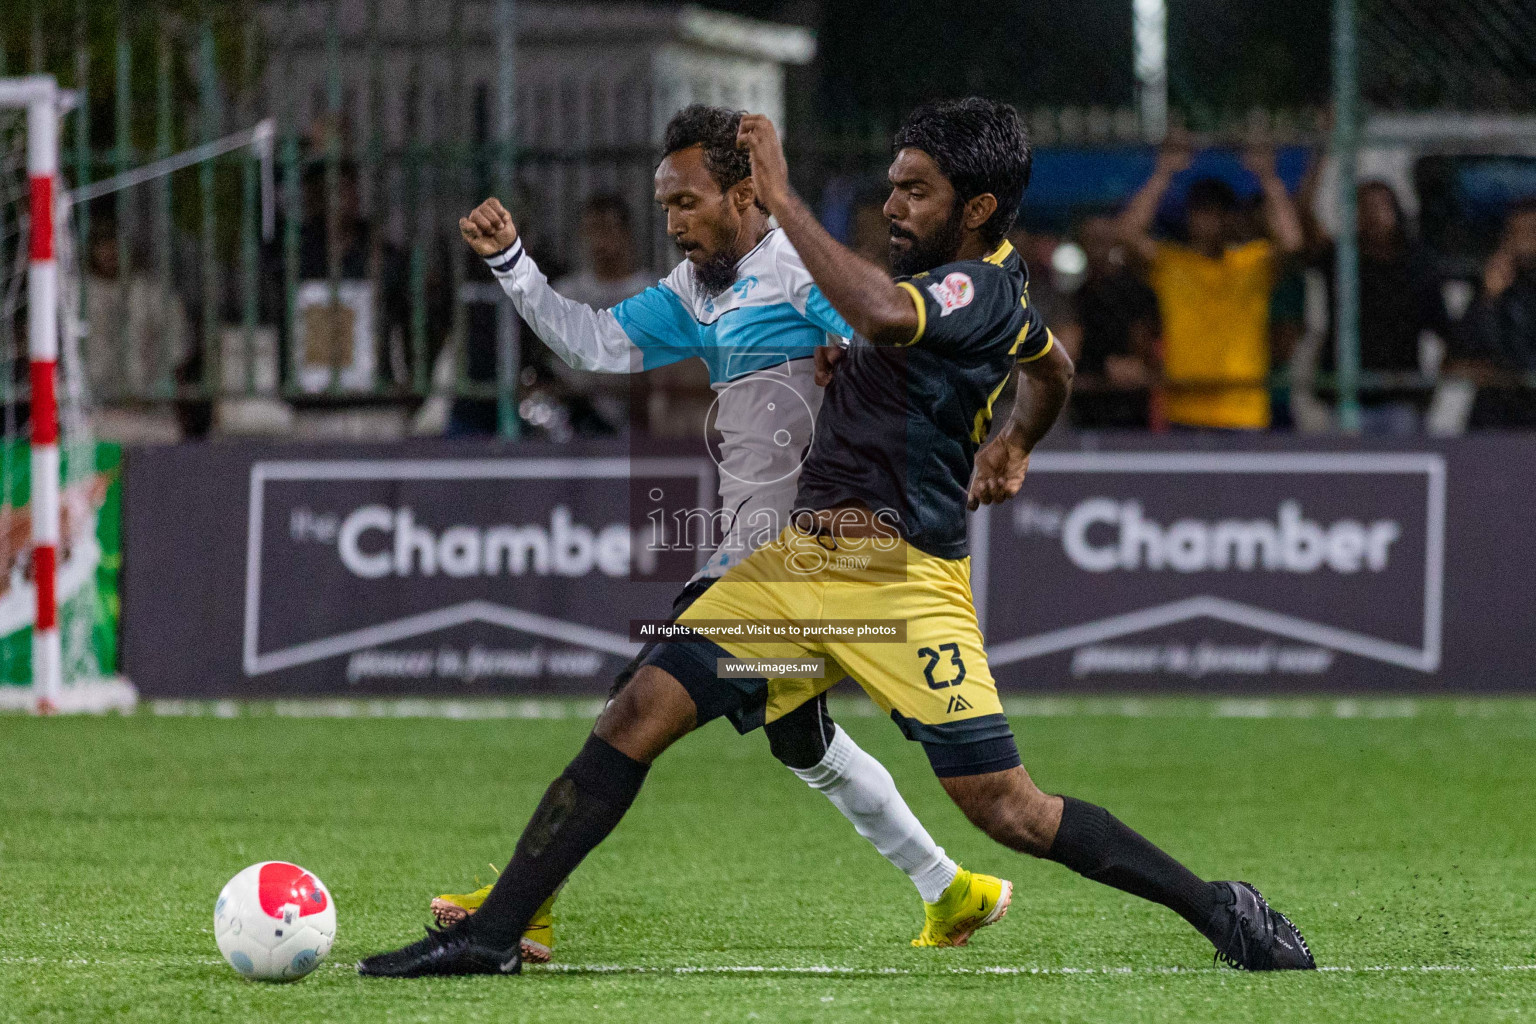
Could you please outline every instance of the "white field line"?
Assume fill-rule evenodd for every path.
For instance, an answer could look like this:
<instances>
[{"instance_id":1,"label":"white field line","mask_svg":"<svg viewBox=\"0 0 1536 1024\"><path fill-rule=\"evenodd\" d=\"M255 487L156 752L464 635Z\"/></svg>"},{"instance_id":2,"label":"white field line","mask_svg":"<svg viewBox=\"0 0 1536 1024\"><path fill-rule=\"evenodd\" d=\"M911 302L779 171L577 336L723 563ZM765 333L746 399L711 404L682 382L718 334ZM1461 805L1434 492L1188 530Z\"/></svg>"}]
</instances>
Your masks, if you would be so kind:
<instances>
[{"instance_id":1,"label":"white field line","mask_svg":"<svg viewBox=\"0 0 1536 1024\"><path fill-rule=\"evenodd\" d=\"M1208 719L1396 719L1445 714L1461 718L1536 718L1536 701L1525 698L1429 701L1412 698L1201 698L1197 697L1135 698L1007 697L1001 702L1008 716L1031 718L1078 717ZM590 698L418 698L396 699L339 698L262 701L157 699L146 702L151 714L170 717L429 718L460 720L520 719L525 720L593 719L599 714L605 702ZM832 712L839 717L884 717L871 702L855 698L832 698Z\"/></svg>"},{"instance_id":2,"label":"white field line","mask_svg":"<svg viewBox=\"0 0 1536 1024\"><path fill-rule=\"evenodd\" d=\"M934 972L899 968L867 968L822 965L794 966L709 965L651 966L550 964L530 967L530 971L579 974L587 973L685 975L710 974L734 975L877 976L931 976L935 974L968 975L1070 976L1087 975L1172 975L1233 974L1235 969L1225 967L1142 967L1118 966L1084 967L1035 967L1011 966L948 967ZM1454 965L1416 965L1320 966L1320 973L1469 973L1536 970L1536 964L1483 966Z\"/></svg>"}]
</instances>

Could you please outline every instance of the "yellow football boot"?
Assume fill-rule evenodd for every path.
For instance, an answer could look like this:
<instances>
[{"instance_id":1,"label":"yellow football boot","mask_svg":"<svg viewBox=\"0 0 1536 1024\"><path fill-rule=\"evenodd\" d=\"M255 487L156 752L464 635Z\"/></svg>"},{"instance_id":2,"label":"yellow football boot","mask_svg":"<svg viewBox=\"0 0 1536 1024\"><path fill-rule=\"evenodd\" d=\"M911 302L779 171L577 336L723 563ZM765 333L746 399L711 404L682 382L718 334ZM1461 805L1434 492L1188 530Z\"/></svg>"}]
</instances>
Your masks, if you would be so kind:
<instances>
[{"instance_id":1,"label":"yellow football boot","mask_svg":"<svg viewBox=\"0 0 1536 1024\"><path fill-rule=\"evenodd\" d=\"M552 907L560 892L558 888L536 911L521 940L522 962L540 964L551 962L554 942ZM430 909L440 927L447 927L469 916L481 907L493 888L494 882L467 894L446 894L431 900Z\"/></svg>"},{"instance_id":2,"label":"yellow football boot","mask_svg":"<svg viewBox=\"0 0 1536 1024\"><path fill-rule=\"evenodd\" d=\"M1013 887L1011 882L988 875L973 873L962 868L937 902L925 903L925 924L920 935L910 943L915 947L963 947L975 931L1000 921L1009 910Z\"/></svg>"}]
</instances>

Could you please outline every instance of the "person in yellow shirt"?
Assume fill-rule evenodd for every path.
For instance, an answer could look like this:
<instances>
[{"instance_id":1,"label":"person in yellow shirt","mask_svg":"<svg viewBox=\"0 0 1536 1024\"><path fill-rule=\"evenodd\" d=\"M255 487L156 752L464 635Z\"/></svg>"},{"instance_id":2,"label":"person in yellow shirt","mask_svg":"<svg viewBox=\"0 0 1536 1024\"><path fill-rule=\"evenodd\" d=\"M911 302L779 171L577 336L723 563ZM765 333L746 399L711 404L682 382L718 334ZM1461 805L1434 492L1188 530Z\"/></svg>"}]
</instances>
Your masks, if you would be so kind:
<instances>
[{"instance_id":1,"label":"person in yellow shirt","mask_svg":"<svg viewBox=\"0 0 1536 1024\"><path fill-rule=\"evenodd\" d=\"M1268 237L1239 242L1243 228L1235 195L1227 183L1211 178L1194 182L1187 196L1187 244L1156 240L1150 233L1157 208L1174 175L1190 166L1191 149L1175 139L1162 147L1153 174L1119 217L1116 225L1124 242L1146 262L1149 283L1157 296L1163 327L1163 371L1168 388L1165 410L1168 423L1193 428L1265 429L1271 422L1267 379L1270 367L1270 295L1286 259L1302 250L1303 236L1298 212L1275 170L1273 150L1253 146L1244 152L1244 165L1259 179Z\"/></svg>"}]
</instances>

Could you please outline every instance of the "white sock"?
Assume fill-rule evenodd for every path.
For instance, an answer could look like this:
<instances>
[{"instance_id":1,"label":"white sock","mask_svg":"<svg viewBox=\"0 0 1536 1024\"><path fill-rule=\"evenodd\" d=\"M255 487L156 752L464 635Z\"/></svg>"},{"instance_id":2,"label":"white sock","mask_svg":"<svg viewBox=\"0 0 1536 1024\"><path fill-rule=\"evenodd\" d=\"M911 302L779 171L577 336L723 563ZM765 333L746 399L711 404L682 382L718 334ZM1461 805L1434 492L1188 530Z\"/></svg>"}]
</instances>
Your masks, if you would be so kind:
<instances>
[{"instance_id":1,"label":"white sock","mask_svg":"<svg viewBox=\"0 0 1536 1024\"><path fill-rule=\"evenodd\" d=\"M840 726L835 726L835 735L822 760L812 769L791 769L812 788L824 794L867 840L888 860L911 878L924 902L936 902L956 876L959 867L935 842L904 801L885 766L858 746Z\"/></svg>"}]
</instances>

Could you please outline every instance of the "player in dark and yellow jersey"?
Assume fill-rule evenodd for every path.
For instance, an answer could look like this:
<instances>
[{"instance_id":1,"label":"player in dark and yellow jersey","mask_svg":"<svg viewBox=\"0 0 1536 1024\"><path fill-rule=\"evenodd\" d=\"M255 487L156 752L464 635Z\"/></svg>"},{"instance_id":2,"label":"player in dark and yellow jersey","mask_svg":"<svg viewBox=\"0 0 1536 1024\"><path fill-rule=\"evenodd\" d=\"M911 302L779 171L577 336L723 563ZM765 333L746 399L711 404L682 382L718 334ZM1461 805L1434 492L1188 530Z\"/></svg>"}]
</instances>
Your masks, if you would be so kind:
<instances>
[{"instance_id":1,"label":"player in dark and yellow jersey","mask_svg":"<svg viewBox=\"0 0 1536 1024\"><path fill-rule=\"evenodd\" d=\"M783 153L770 121L758 115L743 116L738 139L751 155L756 197L782 226L822 293L858 336L838 365L820 367L829 383L799 485L796 516L778 537L731 570L677 620L696 635L660 645L601 717L582 751L549 789L480 913L443 932L358 965L364 974L399 976L517 971L519 938L531 916L589 851L618 825L655 758L680 737L719 716L745 730L791 712L847 673L924 749L946 792L978 827L1011 849L1062 863L1086 877L1168 906L1213 942L1218 958L1247 969L1304 969L1316 966L1298 930L1247 883L1204 881L1098 805L1041 792L1024 768L989 672L970 592L964 508L1008 499L1021 488L1032 448L1054 423L1069 394L1072 366L1029 307L1026 268L1005 240L1029 178L1030 152L1018 114L1006 105L976 98L919 107L896 134L888 203L896 281L831 238L790 188ZM882 642L826 632L797 638L741 639L769 621L901 620L901 635ZM733 660L774 661L809 657L830 663L818 679L737 676L728 669ZM995 398L1013 372L1020 373L1020 399L997 437L986 443ZM739 635L703 634L721 621L743 626ZM978 926L997 908L982 906Z\"/></svg>"}]
</instances>

